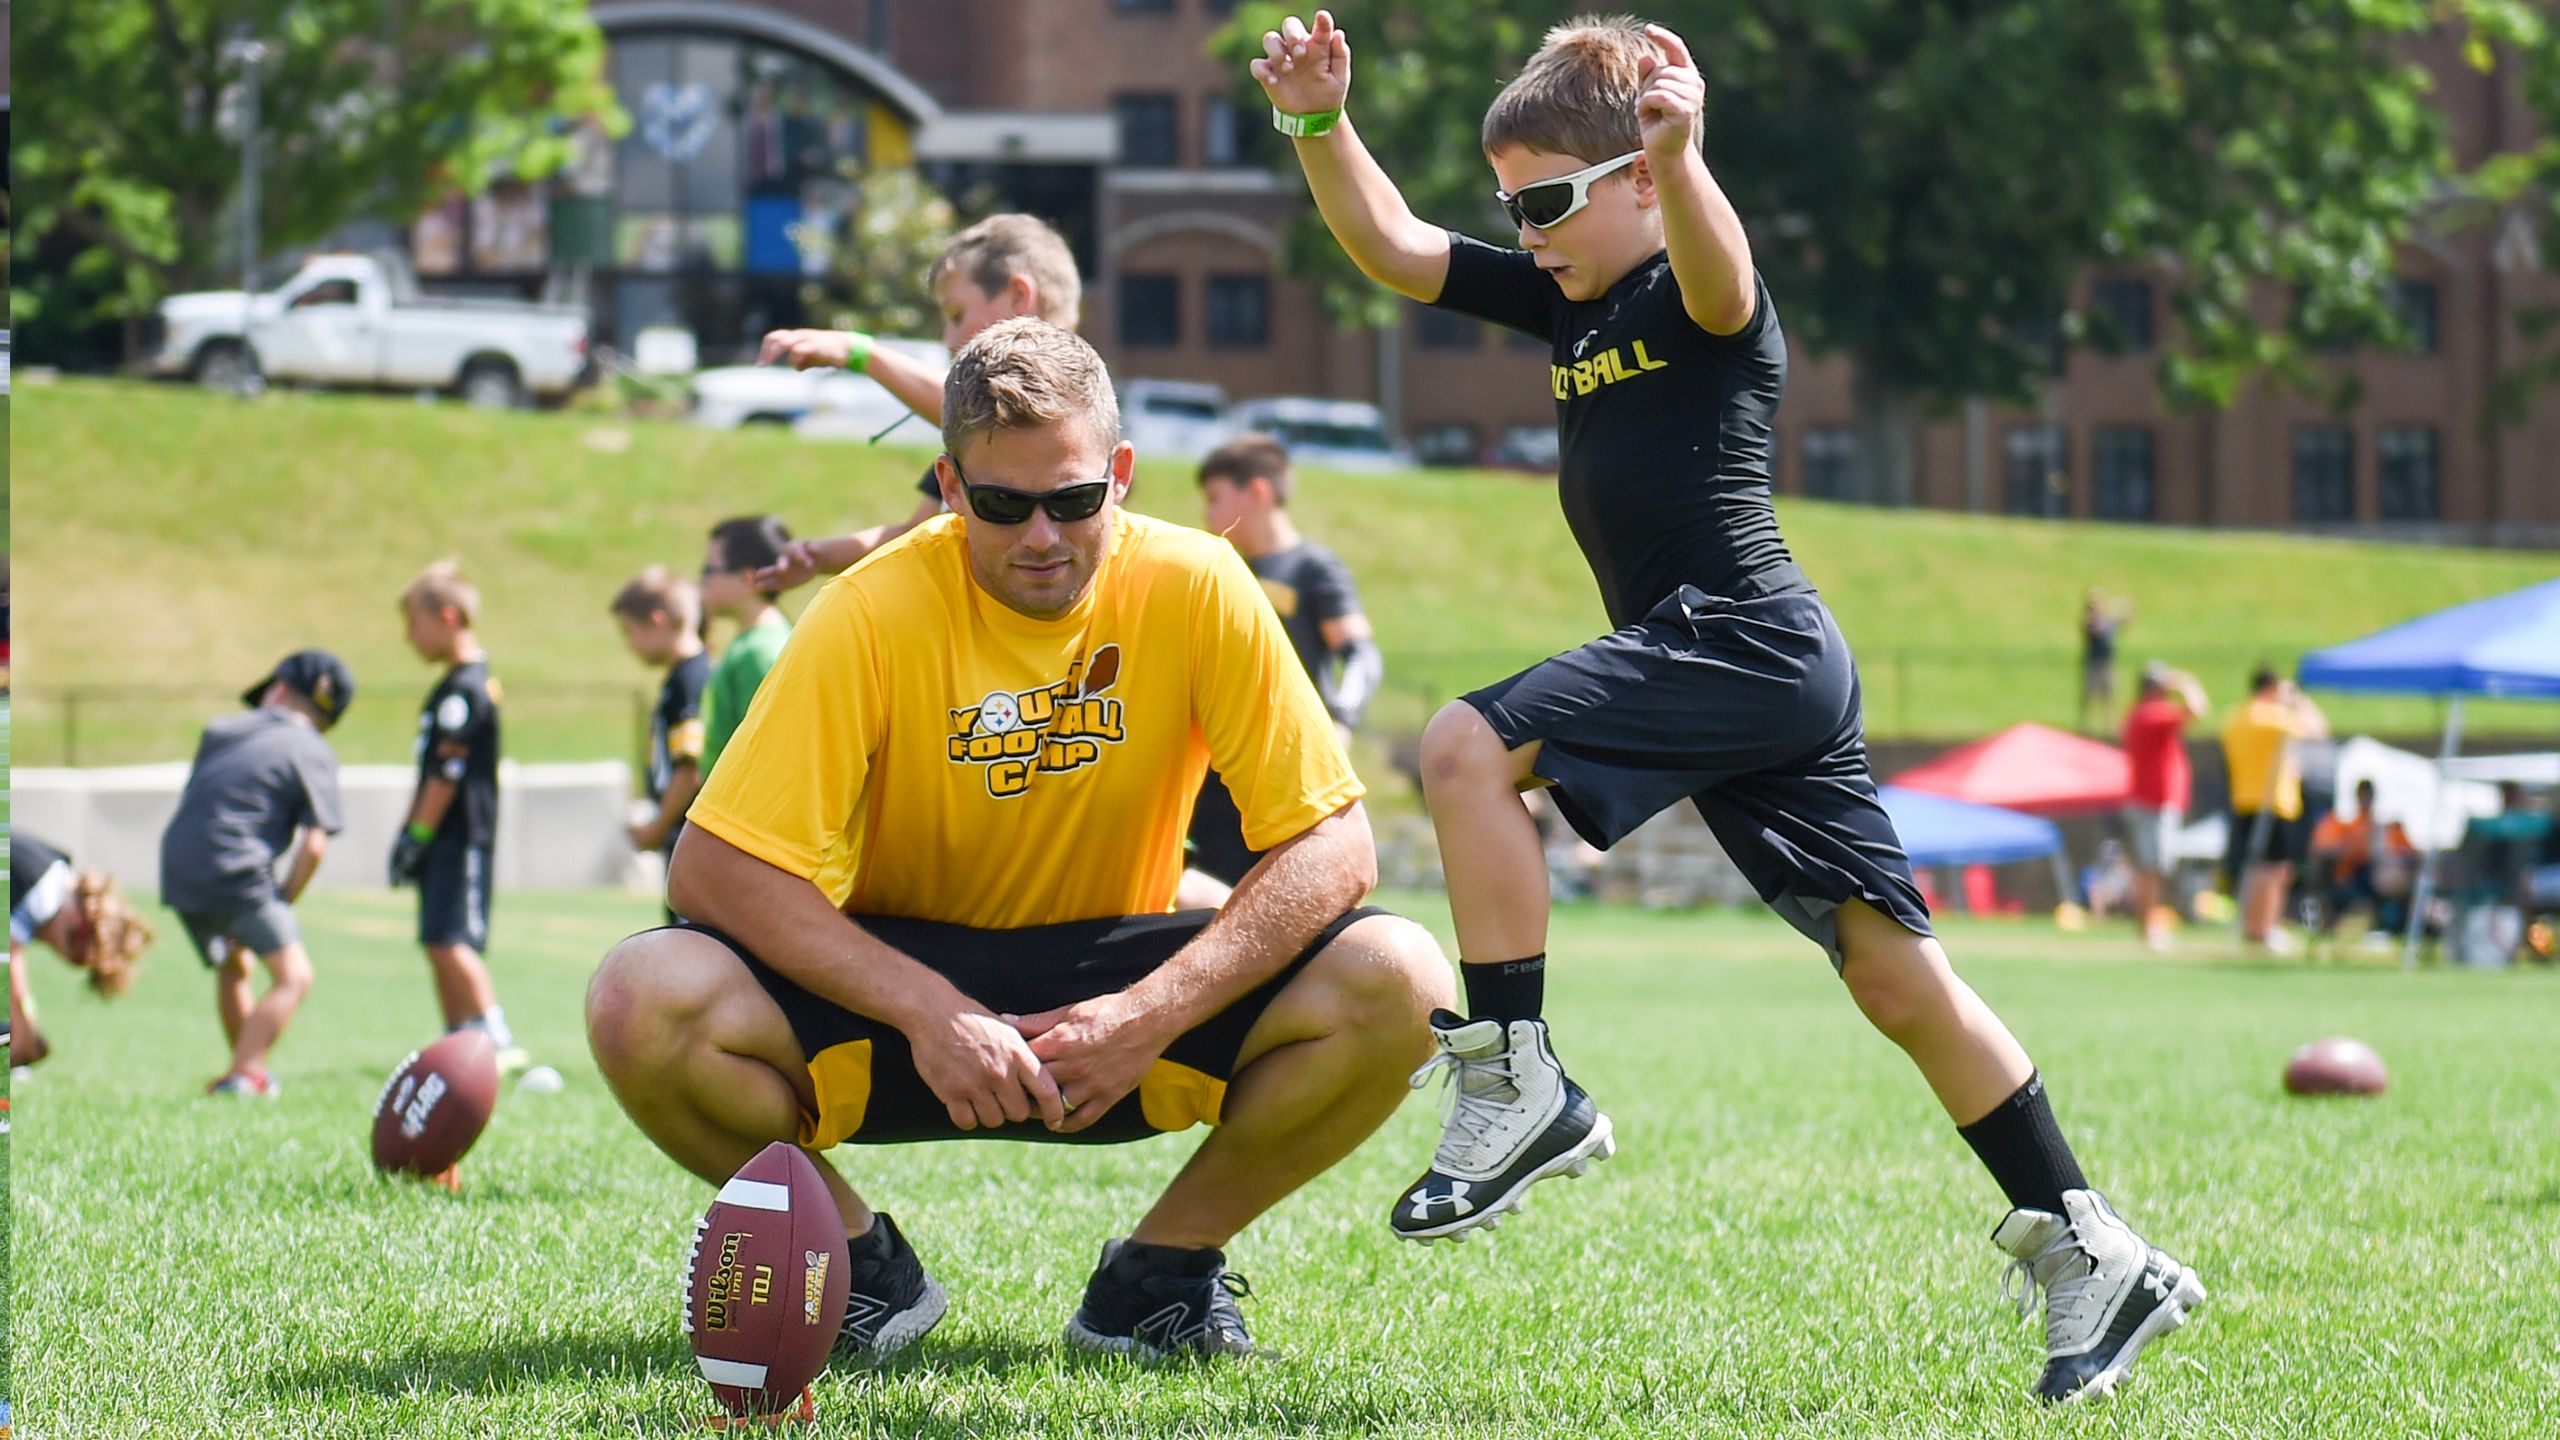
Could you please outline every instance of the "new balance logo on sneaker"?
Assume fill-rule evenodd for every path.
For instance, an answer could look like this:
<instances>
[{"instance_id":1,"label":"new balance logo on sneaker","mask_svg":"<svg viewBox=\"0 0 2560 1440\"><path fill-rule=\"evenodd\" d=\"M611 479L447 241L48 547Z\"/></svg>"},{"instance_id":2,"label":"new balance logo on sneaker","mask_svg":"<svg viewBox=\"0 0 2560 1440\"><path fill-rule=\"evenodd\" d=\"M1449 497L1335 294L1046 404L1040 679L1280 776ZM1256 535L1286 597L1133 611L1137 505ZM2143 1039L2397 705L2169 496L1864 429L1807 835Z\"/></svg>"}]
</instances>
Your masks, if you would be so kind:
<instances>
[{"instance_id":1,"label":"new balance logo on sneaker","mask_svg":"<svg viewBox=\"0 0 2560 1440\"><path fill-rule=\"evenodd\" d=\"M873 1230L849 1242L850 1258L847 1310L831 1352L839 1359L889 1356L913 1344L933 1329L948 1310L947 1294L931 1279L887 1212L877 1212Z\"/></svg>"},{"instance_id":2,"label":"new balance logo on sneaker","mask_svg":"<svg viewBox=\"0 0 2560 1440\"><path fill-rule=\"evenodd\" d=\"M1611 1123L1564 1073L1550 1050L1543 1021L1464 1020L1449 1011L1435 1011L1431 1020L1437 1054L1413 1074L1412 1085L1420 1089L1436 1071L1451 1072L1444 1095L1443 1133L1431 1166L1391 1211L1390 1226L1399 1236L1427 1243L1442 1238L1462 1240L1475 1228L1494 1229L1504 1215L1523 1206L1528 1187L1552 1175L1579 1176L1615 1152Z\"/></svg>"},{"instance_id":3,"label":"new balance logo on sneaker","mask_svg":"<svg viewBox=\"0 0 2560 1440\"><path fill-rule=\"evenodd\" d=\"M2012 1211L1993 1234L1994 1243L2013 1258L2003 1280L2022 1316L2030 1312L2037 1289L2045 1295L2047 1363L2034 1389L2038 1397L2055 1403L2106 1396L2118 1386L2148 1344L2180 1326L2207 1296L2195 1274L2133 1232L2094 1190L2064 1191L2064 1214L2022 1208Z\"/></svg>"},{"instance_id":4,"label":"new balance logo on sneaker","mask_svg":"<svg viewBox=\"0 0 2560 1440\"><path fill-rule=\"evenodd\" d=\"M1223 1253L1215 1249L1190 1250L1114 1240L1107 1242L1080 1306L1065 1328L1065 1342L1080 1349L1158 1359L1174 1356L1236 1356L1252 1354L1255 1347L1235 1301L1252 1293L1248 1280L1225 1270Z\"/></svg>"}]
</instances>

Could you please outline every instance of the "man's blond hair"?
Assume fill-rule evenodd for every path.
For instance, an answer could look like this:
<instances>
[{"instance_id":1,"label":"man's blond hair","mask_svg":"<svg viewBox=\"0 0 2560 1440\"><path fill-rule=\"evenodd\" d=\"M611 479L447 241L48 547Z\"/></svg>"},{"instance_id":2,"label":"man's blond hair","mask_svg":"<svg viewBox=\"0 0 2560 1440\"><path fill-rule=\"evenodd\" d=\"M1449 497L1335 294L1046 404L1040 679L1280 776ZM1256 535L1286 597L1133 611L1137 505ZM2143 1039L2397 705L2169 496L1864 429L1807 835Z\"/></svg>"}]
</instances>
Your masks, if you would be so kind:
<instances>
[{"instance_id":1,"label":"man's blond hair","mask_svg":"<svg viewBox=\"0 0 2560 1440\"><path fill-rule=\"evenodd\" d=\"M1648 54L1660 58L1640 19L1624 15L1582 16L1551 28L1523 71L1499 93L1483 118L1481 145L1487 156L1514 147L1598 163L1643 147L1637 108L1644 88L1641 62Z\"/></svg>"},{"instance_id":2,"label":"man's blond hair","mask_svg":"<svg viewBox=\"0 0 2560 1440\"><path fill-rule=\"evenodd\" d=\"M1075 260L1064 239L1046 222L1027 214L1009 213L992 216L971 226L953 238L928 269L927 286L938 294L945 276L958 272L991 297L1000 296L1015 275L1027 276L1035 282L1038 317L1072 331L1079 323L1081 283Z\"/></svg>"},{"instance_id":3,"label":"man's blond hair","mask_svg":"<svg viewBox=\"0 0 2560 1440\"><path fill-rule=\"evenodd\" d=\"M1117 400L1105 365L1093 347L1076 334L1038 317L1012 317L989 327L959 353L946 377L943 404L944 449L956 457L968 436L1035 427L1069 419L1084 419L1104 449L1116 448L1121 434Z\"/></svg>"},{"instance_id":4,"label":"man's blond hair","mask_svg":"<svg viewBox=\"0 0 2560 1440\"><path fill-rule=\"evenodd\" d=\"M701 624L701 608L698 589L692 582L674 574L666 566L652 565L641 571L619 589L608 606L612 614L645 625L656 615L662 614L680 631L696 630Z\"/></svg>"},{"instance_id":5,"label":"man's blond hair","mask_svg":"<svg viewBox=\"0 0 2560 1440\"><path fill-rule=\"evenodd\" d=\"M462 579L458 562L447 558L427 566L402 594L403 605L409 608L436 611L451 607L465 627L474 623L479 605L479 595L475 586Z\"/></svg>"}]
</instances>

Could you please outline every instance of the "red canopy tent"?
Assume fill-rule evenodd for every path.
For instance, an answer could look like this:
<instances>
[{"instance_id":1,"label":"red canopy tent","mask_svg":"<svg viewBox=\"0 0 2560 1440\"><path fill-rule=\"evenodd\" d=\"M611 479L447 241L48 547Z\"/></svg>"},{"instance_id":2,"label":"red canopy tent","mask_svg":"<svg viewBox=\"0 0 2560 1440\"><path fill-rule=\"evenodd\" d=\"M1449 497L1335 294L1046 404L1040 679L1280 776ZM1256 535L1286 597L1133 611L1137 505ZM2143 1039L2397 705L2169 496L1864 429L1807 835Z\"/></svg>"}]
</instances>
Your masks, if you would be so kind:
<instances>
[{"instance_id":1,"label":"red canopy tent","mask_svg":"<svg viewBox=\"0 0 2560 1440\"><path fill-rule=\"evenodd\" d=\"M2100 812L2114 809L2127 801L2130 781L2128 757L2118 747L2031 722L2016 725L1984 739L1966 744L1891 778L1891 783L1910 789L2047 816Z\"/></svg>"}]
</instances>

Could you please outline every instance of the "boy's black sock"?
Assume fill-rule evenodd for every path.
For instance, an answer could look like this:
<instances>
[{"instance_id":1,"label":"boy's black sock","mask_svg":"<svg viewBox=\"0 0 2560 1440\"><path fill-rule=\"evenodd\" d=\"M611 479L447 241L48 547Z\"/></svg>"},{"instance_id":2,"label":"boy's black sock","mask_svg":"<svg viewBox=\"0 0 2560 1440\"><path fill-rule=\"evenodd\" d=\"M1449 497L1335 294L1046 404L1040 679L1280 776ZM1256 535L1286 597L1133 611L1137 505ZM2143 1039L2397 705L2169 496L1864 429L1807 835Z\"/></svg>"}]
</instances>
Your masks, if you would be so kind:
<instances>
[{"instance_id":1,"label":"boy's black sock","mask_svg":"<svg viewBox=\"0 0 2560 1440\"><path fill-rule=\"evenodd\" d=\"M1544 952L1522 959L1503 962L1462 964L1461 968L1471 1019L1493 1018L1507 1025L1514 1020L1539 1018L1542 1012L1545 958Z\"/></svg>"},{"instance_id":2,"label":"boy's black sock","mask_svg":"<svg viewBox=\"0 0 2560 1440\"><path fill-rule=\"evenodd\" d=\"M1997 1181L2013 1206L2063 1214L2062 1191L2087 1188L2087 1183L2049 1105L2039 1074L2032 1072L2026 1082L1985 1117L1958 1130Z\"/></svg>"}]
</instances>

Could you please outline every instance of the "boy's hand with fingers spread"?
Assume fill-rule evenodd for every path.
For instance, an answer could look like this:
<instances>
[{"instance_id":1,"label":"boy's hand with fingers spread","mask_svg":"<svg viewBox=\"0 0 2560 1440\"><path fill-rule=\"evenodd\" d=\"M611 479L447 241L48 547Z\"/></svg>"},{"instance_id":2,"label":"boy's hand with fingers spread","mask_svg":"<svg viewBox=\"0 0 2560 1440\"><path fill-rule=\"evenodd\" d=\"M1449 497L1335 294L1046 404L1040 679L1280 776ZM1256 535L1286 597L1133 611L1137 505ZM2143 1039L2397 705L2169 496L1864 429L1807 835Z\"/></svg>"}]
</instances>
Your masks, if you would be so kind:
<instances>
[{"instance_id":1,"label":"boy's hand with fingers spread","mask_svg":"<svg viewBox=\"0 0 2560 1440\"><path fill-rule=\"evenodd\" d=\"M1649 160L1657 167L1679 160L1682 150L1695 150L1706 87L1683 40L1667 28L1656 24L1645 26L1645 33L1659 51L1659 56L1643 56L1638 65L1644 89L1639 101L1640 135Z\"/></svg>"},{"instance_id":2,"label":"boy's hand with fingers spread","mask_svg":"<svg viewBox=\"0 0 2560 1440\"><path fill-rule=\"evenodd\" d=\"M1290 115L1316 115L1343 109L1350 81L1350 52L1346 36L1336 28L1329 11L1318 10L1311 30L1294 15L1284 20L1280 30L1263 35L1264 58L1253 61L1249 68L1277 110Z\"/></svg>"}]
</instances>

